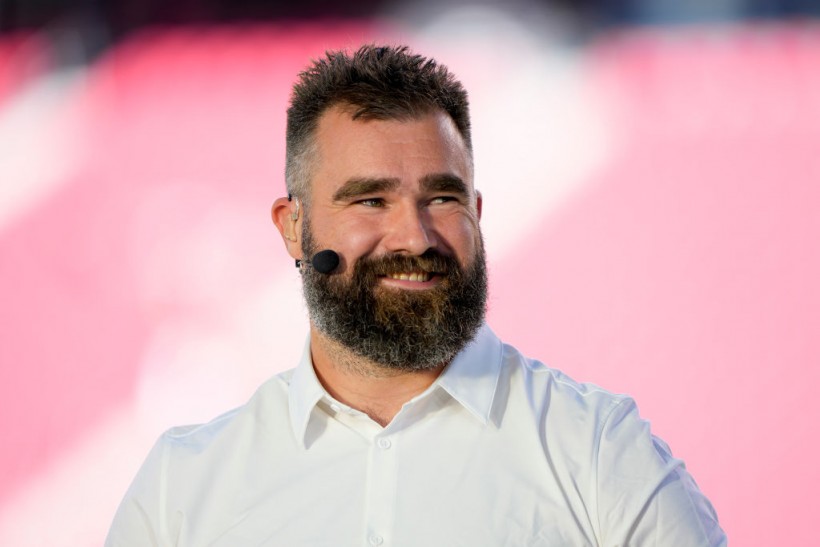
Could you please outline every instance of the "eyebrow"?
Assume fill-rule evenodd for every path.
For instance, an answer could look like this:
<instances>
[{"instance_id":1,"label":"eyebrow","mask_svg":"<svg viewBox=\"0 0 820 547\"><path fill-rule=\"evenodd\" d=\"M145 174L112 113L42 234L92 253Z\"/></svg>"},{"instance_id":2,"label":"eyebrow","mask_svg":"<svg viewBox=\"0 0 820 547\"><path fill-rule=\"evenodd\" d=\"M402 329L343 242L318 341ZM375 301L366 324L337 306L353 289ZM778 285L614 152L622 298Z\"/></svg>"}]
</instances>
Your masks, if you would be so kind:
<instances>
[{"instance_id":1,"label":"eyebrow","mask_svg":"<svg viewBox=\"0 0 820 547\"><path fill-rule=\"evenodd\" d=\"M333 195L333 201L347 201L363 195L387 191L397 188L400 184L399 179L393 178L356 178L346 181Z\"/></svg>"},{"instance_id":2,"label":"eyebrow","mask_svg":"<svg viewBox=\"0 0 820 547\"><path fill-rule=\"evenodd\" d=\"M390 191L400 187L400 180L396 178L354 178L345 182L333 195L333 201L349 201L364 195ZM447 173L438 173L424 176L420 182L421 188L428 192L448 192L468 196L469 192L466 184L460 177Z\"/></svg>"},{"instance_id":3,"label":"eyebrow","mask_svg":"<svg viewBox=\"0 0 820 547\"><path fill-rule=\"evenodd\" d=\"M427 175L421 179L421 188L429 192L448 192L468 196L469 192L466 183L460 177L447 173L433 174Z\"/></svg>"}]
</instances>

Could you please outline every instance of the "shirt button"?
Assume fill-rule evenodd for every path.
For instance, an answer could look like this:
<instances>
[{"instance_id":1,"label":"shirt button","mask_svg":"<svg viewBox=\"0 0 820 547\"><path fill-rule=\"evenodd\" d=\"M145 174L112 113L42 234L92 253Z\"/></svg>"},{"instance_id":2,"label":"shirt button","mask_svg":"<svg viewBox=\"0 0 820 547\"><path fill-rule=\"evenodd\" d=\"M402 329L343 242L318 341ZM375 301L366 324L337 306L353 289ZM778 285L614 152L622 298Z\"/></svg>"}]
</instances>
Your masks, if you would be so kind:
<instances>
[{"instance_id":1,"label":"shirt button","mask_svg":"<svg viewBox=\"0 0 820 547\"><path fill-rule=\"evenodd\" d=\"M335 412L340 412L341 408L338 404L333 403L333 404L330 405L330 408Z\"/></svg>"},{"instance_id":2,"label":"shirt button","mask_svg":"<svg viewBox=\"0 0 820 547\"><path fill-rule=\"evenodd\" d=\"M384 438L380 438L377 442L378 446L383 449L389 449L391 446L391 441L388 439Z\"/></svg>"},{"instance_id":3,"label":"shirt button","mask_svg":"<svg viewBox=\"0 0 820 547\"><path fill-rule=\"evenodd\" d=\"M382 544L384 539L380 536L374 534L369 537L369 543L374 546L377 546Z\"/></svg>"}]
</instances>

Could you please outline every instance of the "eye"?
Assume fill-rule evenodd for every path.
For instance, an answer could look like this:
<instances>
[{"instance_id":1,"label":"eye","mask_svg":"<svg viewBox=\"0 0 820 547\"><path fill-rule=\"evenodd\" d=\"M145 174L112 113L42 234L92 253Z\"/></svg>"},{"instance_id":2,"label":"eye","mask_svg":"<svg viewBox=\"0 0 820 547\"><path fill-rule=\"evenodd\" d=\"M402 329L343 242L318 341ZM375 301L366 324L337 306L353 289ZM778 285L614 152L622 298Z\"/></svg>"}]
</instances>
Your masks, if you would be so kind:
<instances>
[{"instance_id":1,"label":"eye","mask_svg":"<svg viewBox=\"0 0 820 547\"><path fill-rule=\"evenodd\" d=\"M384 200L381 198L366 198L368 199L363 199L356 202L358 204L362 205L366 207L384 207Z\"/></svg>"},{"instance_id":2,"label":"eye","mask_svg":"<svg viewBox=\"0 0 820 547\"><path fill-rule=\"evenodd\" d=\"M450 202L458 201L456 197L452 196L437 196L430 201L431 204L442 204Z\"/></svg>"}]
</instances>

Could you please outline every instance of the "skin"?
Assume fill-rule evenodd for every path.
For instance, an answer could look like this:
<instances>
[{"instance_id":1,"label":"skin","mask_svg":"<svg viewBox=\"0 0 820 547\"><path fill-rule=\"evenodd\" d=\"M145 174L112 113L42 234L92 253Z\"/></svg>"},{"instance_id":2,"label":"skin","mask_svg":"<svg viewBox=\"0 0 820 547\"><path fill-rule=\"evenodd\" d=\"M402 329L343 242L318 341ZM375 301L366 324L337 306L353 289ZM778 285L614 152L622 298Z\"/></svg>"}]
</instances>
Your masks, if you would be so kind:
<instances>
[{"instance_id":1,"label":"skin","mask_svg":"<svg viewBox=\"0 0 820 547\"><path fill-rule=\"evenodd\" d=\"M430 248L454 257L465 267L474 261L480 242L481 195L474 190L470 153L451 119L443 112L437 111L412 120L353 120L348 110L335 106L322 115L316 133L318 156L311 182L311 226L317 249L333 249L341 256L340 264L334 274L349 277L358 258L392 254L421 255ZM382 426L389 423L404 403L425 390L440 374L446 363L435 369L421 372L401 372L358 357L311 325L311 355L318 378L330 395L342 402L365 413ZM295 202L280 197L273 205L272 217L291 257L302 260L301 229L305 211ZM377 290L426 290L442 282L438 275L428 279L405 279L415 272L397 272L403 279L382 276Z\"/></svg>"}]
</instances>

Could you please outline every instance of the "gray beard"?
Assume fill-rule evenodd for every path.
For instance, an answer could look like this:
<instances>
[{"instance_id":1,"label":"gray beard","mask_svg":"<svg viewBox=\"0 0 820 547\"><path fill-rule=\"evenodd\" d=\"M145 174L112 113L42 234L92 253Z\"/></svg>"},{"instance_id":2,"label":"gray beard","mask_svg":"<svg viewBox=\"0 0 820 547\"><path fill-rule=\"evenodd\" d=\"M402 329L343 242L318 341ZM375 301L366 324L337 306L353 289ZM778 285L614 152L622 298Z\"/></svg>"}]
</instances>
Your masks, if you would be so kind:
<instances>
[{"instance_id":1,"label":"gray beard","mask_svg":"<svg viewBox=\"0 0 820 547\"><path fill-rule=\"evenodd\" d=\"M450 362L463 347L473 339L484 320L487 297L487 278L484 248L481 241L473 263L463 270L456 259L431 250L420 256L391 255L356 260L350 281L338 275L317 273L312 267L302 270L303 290L312 324L324 335L346 347L354 354L387 368L399 371L415 371L430 370ZM379 286L379 277L387 273L408 271L435 272L442 277L441 282L432 289L418 291L389 289ZM316 250L306 215L302 231L304 256L311 257Z\"/></svg>"}]
</instances>

